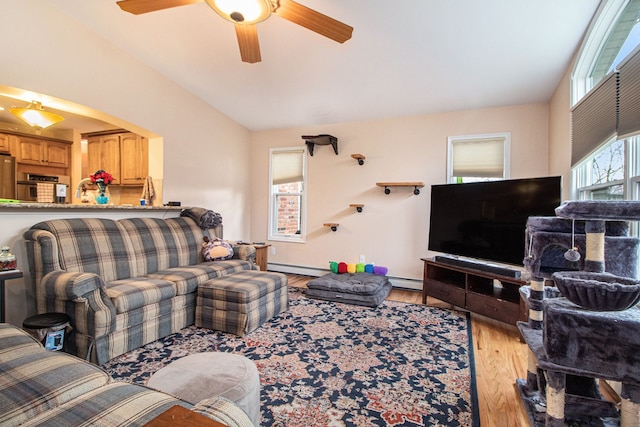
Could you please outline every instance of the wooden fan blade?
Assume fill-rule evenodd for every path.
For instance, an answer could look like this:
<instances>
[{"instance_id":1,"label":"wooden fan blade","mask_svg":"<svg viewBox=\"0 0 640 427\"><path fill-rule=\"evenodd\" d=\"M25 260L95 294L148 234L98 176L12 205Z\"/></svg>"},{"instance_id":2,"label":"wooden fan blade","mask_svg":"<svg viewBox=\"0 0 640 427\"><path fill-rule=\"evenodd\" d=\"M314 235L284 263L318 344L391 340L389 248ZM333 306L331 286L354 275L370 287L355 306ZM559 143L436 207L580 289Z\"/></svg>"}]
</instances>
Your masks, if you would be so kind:
<instances>
[{"instance_id":1,"label":"wooden fan blade","mask_svg":"<svg viewBox=\"0 0 640 427\"><path fill-rule=\"evenodd\" d=\"M117 2L122 10L137 15L155 11L170 8L203 2L205 0L122 0Z\"/></svg>"},{"instance_id":2,"label":"wooden fan blade","mask_svg":"<svg viewBox=\"0 0 640 427\"><path fill-rule=\"evenodd\" d=\"M240 50L241 58L243 62L252 63L261 62L261 57L257 29L256 25L246 24L235 24L235 28Z\"/></svg>"},{"instance_id":3,"label":"wooden fan blade","mask_svg":"<svg viewBox=\"0 0 640 427\"><path fill-rule=\"evenodd\" d=\"M279 0L279 6L274 13L282 18L306 28L340 43L343 43L351 38L353 30L352 27L307 7L291 0Z\"/></svg>"}]
</instances>

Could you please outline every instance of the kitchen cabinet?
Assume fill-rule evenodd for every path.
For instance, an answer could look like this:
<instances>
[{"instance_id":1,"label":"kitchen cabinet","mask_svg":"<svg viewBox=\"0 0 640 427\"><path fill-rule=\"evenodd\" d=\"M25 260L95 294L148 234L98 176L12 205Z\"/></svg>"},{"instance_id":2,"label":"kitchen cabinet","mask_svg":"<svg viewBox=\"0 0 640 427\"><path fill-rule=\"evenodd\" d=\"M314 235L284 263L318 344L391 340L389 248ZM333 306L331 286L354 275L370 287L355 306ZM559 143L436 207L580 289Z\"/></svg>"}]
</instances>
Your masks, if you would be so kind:
<instances>
[{"instance_id":1,"label":"kitchen cabinet","mask_svg":"<svg viewBox=\"0 0 640 427\"><path fill-rule=\"evenodd\" d=\"M120 184L120 139L118 134L105 135L89 137L87 140L87 172L91 175L99 170L103 170L109 173L113 176L113 180L112 184L116 185Z\"/></svg>"},{"instance_id":2,"label":"kitchen cabinet","mask_svg":"<svg viewBox=\"0 0 640 427\"><path fill-rule=\"evenodd\" d=\"M136 134L125 132L111 134L88 136L87 141L87 171L92 174L101 169L111 173L114 179L113 185L142 186L148 174L148 139Z\"/></svg>"},{"instance_id":3,"label":"kitchen cabinet","mask_svg":"<svg viewBox=\"0 0 640 427\"><path fill-rule=\"evenodd\" d=\"M10 135L0 133L0 152L6 153L10 153L11 149L10 144Z\"/></svg>"},{"instance_id":4,"label":"kitchen cabinet","mask_svg":"<svg viewBox=\"0 0 640 427\"><path fill-rule=\"evenodd\" d=\"M71 144L62 142L51 141L29 137L20 137L18 141L18 145L17 162L23 164L62 168L69 168L71 161Z\"/></svg>"},{"instance_id":5,"label":"kitchen cabinet","mask_svg":"<svg viewBox=\"0 0 640 427\"><path fill-rule=\"evenodd\" d=\"M145 180L148 175L148 140L142 136L131 133L120 135L120 154L121 164L120 168L122 185L144 185Z\"/></svg>"}]
</instances>

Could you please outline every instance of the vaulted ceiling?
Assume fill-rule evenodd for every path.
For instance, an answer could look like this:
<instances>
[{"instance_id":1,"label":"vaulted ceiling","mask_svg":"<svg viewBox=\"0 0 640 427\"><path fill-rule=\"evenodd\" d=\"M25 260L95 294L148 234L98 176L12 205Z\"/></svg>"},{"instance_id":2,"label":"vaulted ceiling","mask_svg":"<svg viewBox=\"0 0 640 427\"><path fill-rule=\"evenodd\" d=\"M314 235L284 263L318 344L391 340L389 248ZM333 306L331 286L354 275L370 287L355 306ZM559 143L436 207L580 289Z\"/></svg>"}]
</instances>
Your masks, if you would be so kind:
<instances>
[{"instance_id":1,"label":"vaulted ceiling","mask_svg":"<svg viewBox=\"0 0 640 427\"><path fill-rule=\"evenodd\" d=\"M376 119L548 101L577 49L598 5L598 0L420 0L297 0L302 4L354 27L353 37L342 45L274 15L257 25L262 61L254 64L241 62L233 24L221 18L204 2L138 15L123 12L113 0L47 0L53 5L74 18L102 37L164 75L251 130L259 130Z\"/></svg>"}]
</instances>

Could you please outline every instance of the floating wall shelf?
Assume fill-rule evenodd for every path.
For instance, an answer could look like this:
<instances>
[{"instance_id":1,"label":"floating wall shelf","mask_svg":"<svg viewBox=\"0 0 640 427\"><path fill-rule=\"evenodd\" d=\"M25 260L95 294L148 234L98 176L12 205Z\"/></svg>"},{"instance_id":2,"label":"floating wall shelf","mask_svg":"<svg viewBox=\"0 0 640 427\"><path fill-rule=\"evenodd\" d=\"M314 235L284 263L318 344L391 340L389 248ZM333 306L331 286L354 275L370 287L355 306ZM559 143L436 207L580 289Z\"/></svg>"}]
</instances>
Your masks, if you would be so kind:
<instances>
[{"instance_id":1,"label":"floating wall shelf","mask_svg":"<svg viewBox=\"0 0 640 427\"><path fill-rule=\"evenodd\" d=\"M413 193L416 195L420 194L419 188L425 187L423 182L379 182L375 184L380 187L384 187L385 194L391 194L391 187L414 187Z\"/></svg>"},{"instance_id":2,"label":"floating wall shelf","mask_svg":"<svg viewBox=\"0 0 640 427\"><path fill-rule=\"evenodd\" d=\"M362 212L363 210L364 204L351 204L348 206L356 208L357 212Z\"/></svg>"},{"instance_id":3,"label":"floating wall shelf","mask_svg":"<svg viewBox=\"0 0 640 427\"><path fill-rule=\"evenodd\" d=\"M363 165L364 163L365 156L361 154L351 154L351 156L352 158L357 160L359 165Z\"/></svg>"},{"instance_id":4,"label":"floating wall shelf","mask_svg":"<svg viewBox=\"0 0 640 427\"><path fill-rule=\"evenodd\" d=\"M339 225L338 223L324 223L323 225L327 227L330 227L331 230L335 232L337 229Z\"/></svg>"},{"instance_id":5,"label":"floating wall shelf","mask_svg":"<svg viewBox=\"0 0 640 427\"><path fill-rule=\"evenodd\" d=\"M309 155L313 156L314 152L314 145L331 145L333 148L336 155L338 155L338 138L331 135L325 134L321 134L313 136L307 135L303 135L301 139L304 139L309 151Z\"/></svg>"}]
</instances>

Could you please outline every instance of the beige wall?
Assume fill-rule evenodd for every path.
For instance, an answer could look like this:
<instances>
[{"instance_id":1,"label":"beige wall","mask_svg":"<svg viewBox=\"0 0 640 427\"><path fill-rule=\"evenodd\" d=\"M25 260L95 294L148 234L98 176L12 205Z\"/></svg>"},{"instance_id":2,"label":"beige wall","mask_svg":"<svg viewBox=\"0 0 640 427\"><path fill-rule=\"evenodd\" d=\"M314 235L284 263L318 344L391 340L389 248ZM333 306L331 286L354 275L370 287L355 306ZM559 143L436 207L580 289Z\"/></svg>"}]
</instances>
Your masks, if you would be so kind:
<instances>
[{"instance_id":1,"label":"beige wall","mask_svg":"<svg viewBox=\"0 0 640 427\"><path fill-rule=\"evenodd\" d=\"M46 2L35 0L24 0L19 2L0 2L0 45L5 58L0 75L0 84L28 90L84 105L145 129L163 138L163 155L165 160L162 187L164 201L181 201L184 205L207 207L221 213L225 222L225 237L249 240L250 193L249 188L249 131L160 74L116 48ZM158 165L150 165L152 171Z\"/></svg>"},{"instance_id":2,"label":"beige wall","mask_svg":"<svg viewBox=\"0 0 640 427\"><path fill-rule=\"evenodd\" d=\"M563 178L563 185L562 194L563 200L569 200L571 197L571 135L570 128L571 118L570 114L571 100L571 71L573 68L573 62L567 69L551 99L549 105L550 124L549 129L549 167L550 175L561 175Z\"/></svg>"},{"instance_id":3,"label":"beige wall","mask_svg":"<svg viewBox=\"0 0 640 427\"><path fill-rule=\"evenodd\" d=\"M268 184L269 148L304 145L301 135L328 133L339 138L339 155L335 155L330 146L317 146L313 157L308 156L308 183L307 244L270 241L277 252L269 255L269 262L322 269L327 269L329 260L357 263L360 255L365 255L366 261L388 267L390 276L422 280L422 257L433 255L427 251L430 192L430 185L446 183L447 136L507 132L511 132L511 178L545 176L549 173L548 126L549 111L547 103L498 108L437 114L405 118L257 132L252 134L252 205L255 213L251 218L252 239L258 241L267 240ZM414 196L411 189L396 189L388 196L375 184L382 181L421 181L426 184L420 195ZM361 166L349 156L353 153L360 153L366 156L365 164ZM341 224L335 233L322 225L327 221ZM364 203L362 214L349 207L349 203Z\"/></svg>"}]
</instances>

